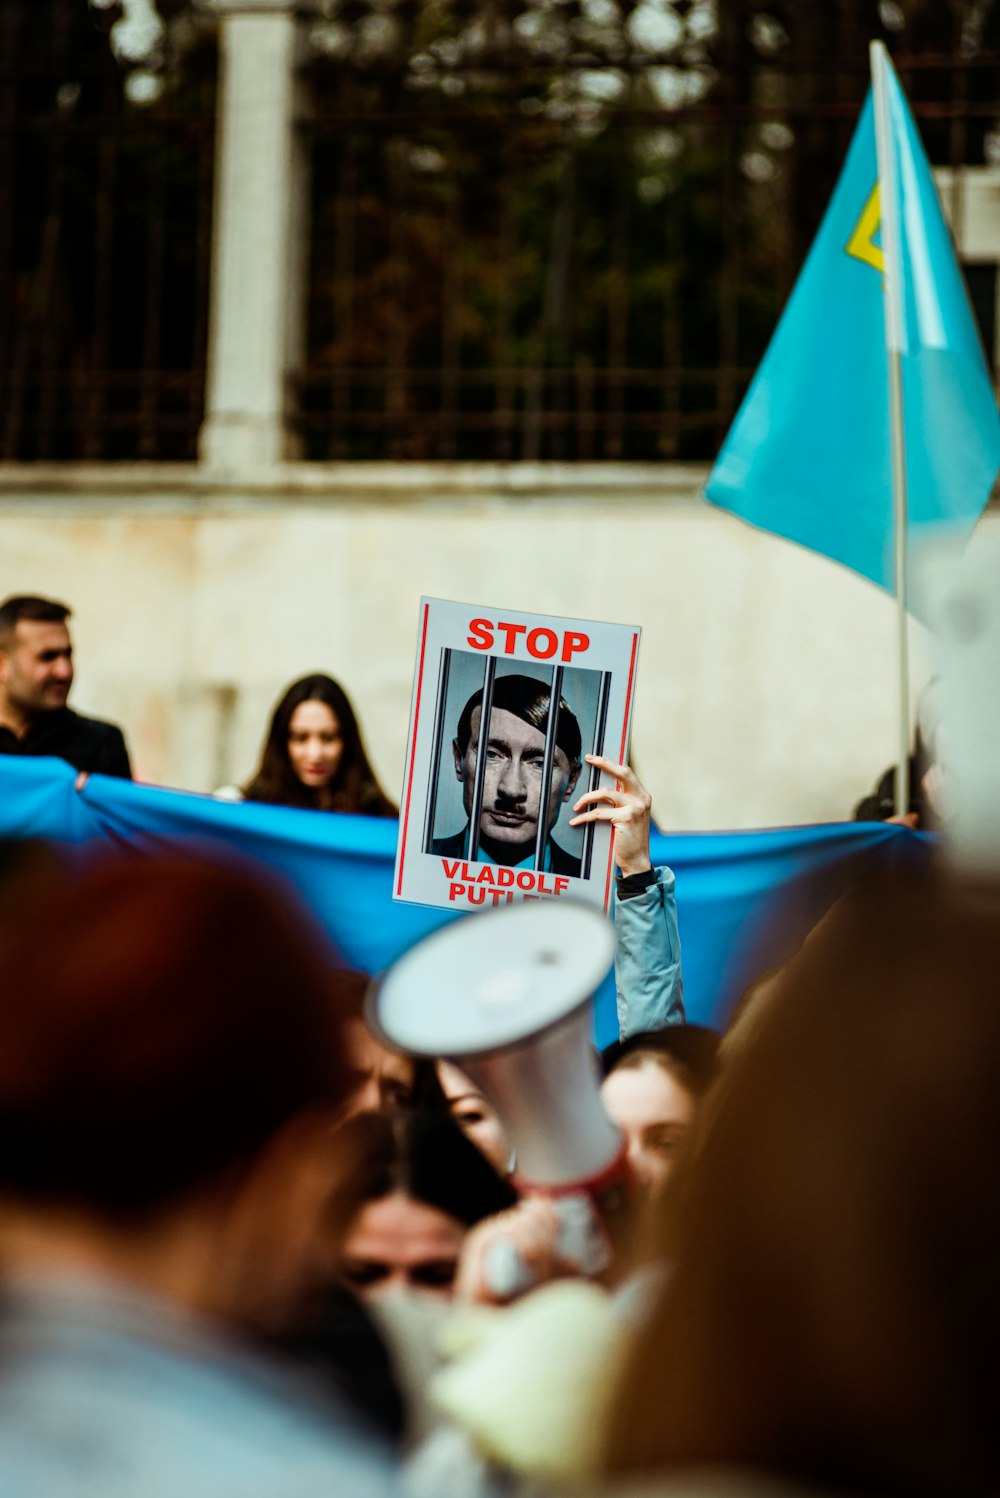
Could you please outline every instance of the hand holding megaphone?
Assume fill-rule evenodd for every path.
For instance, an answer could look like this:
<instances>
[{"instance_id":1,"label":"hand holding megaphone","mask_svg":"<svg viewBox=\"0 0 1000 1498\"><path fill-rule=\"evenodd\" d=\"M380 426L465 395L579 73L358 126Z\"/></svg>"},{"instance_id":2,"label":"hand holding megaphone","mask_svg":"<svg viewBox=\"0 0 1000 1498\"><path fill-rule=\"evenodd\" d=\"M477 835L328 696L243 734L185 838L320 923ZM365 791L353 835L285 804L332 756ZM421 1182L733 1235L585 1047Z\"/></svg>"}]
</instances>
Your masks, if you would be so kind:
<instances>
[{"instance_id":1,"label":"hand holding megaphone","mask_svg":"<svg viewBox=\"0 0 1000 1498\"><path fill-rule=\"evenodd\" d=\"M491 1304L506 1303L546 1280L575 1276L592 1277L609 1267L612 1256L607 1234L589 1198L580 1193L554 1198L540 1195L527 1197L518 1205L479 1224L466 1236L456 1280L457 1298Z\"/></svg>"},{"instance_id":2,"label":"hand holding megaphone","mask_svg":"<svg viewBox=\"0 0 1000 1498\"><path fill-rule=\"evenodd\" d=\"M614 935L609 921L591 907L564 900L517 905L469 916L421 942L391 968L373 995L369 1022L393 1045L418 1055L455 1061L496 1108L518 1159L515 1183L523 1194L550 1198L518 1221L518 1231L483 1232L482 1265L489 1263L488 1295L504 1300L530 1286L536 1276L517 1234L537 1232L543 1220L549 1224L550 1249L571 1272L595 1274L607 1267L612 1251L607 1234L628 1191L623 1139L601 1105L599 1076L590 1037L590 1000L614 958Z\"/></svg>"}]
</instances>

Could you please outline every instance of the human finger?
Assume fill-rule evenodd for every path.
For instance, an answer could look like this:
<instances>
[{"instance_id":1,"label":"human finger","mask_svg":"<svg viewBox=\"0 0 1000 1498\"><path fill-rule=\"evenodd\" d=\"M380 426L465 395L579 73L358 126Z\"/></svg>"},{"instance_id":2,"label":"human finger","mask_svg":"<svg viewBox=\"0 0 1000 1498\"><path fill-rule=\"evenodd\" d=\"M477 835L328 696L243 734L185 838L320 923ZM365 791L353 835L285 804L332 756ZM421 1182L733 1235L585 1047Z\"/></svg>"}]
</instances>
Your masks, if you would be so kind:
<instances>
[{"instance_id":1,"label":"human finger","mask_svg":"<svg viewBox=\"0 0 1000 1498\"><path fill-rule=\"evenodd\" d=\"M568 826L577 826L595 822L611 820L612 816L611 809L598 808L590 811L577 814L568 819Z\"/></svg>"},{"instance_id":2,"label":"human finger","mask_svg":"<svg viewBox=\"0 0 1000 1498\"><path fill-rule=\"evenodd\" d=\"M625 782L631 781L638 784L634 771L627 765L617 763L607 757L588 753L583 756L587 763L618 780Z\"/></svg>"},{"instance_id":3,"label":"human finger","mask_svg":"<svg viewBox=\"0 0 1000 1498\"><path fill-rule=\"evenodd\" d=\"M598 806L576 814L570 818L568 824L572 826L597 821L610 821L619 829L634 823L644 825L646 820L645 811L639 804L632 802Z\"/></svg>"},{"instance_id":4,"label":"human finger","mask_svg":"<svg viewBox=\"0 0 1000 1498\"><path fill-rule=\"evenodd\" d=\"M463 1247L456 1283L456 1295L460 1298L496 1303L505 1301L561 1269L557 1246L559 1220L552 1203L542 1198L526 1198L514 1208L485 1220L470 1232Z\"/></svg>"},{"instance_id":5,"label":"human finger","mask_svg":"<svg viewBox=\"0 0 1000 1498\"><path fill-rule=\"evenodd\" d=\"M620 807L627 804L626 794L612 787L603 787L583 794L573 805L573 810L578 811L586 807L603 804L609 804Z\"/></svg>"}]
</instances>

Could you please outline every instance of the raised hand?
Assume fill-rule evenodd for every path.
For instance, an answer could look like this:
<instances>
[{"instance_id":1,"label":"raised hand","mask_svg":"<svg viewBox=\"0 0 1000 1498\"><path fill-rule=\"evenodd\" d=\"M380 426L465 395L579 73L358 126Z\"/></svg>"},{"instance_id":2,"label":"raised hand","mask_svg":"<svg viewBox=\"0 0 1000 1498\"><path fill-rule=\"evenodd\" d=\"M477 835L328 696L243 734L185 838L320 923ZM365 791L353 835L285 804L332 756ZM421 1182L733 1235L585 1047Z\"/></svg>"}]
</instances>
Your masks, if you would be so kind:
<instances>
[{"instance_id":1,"label":"raised hand","mask_svg":"<svg viewBox=\"0 0 1000 1498\"><path fill-rule=\"evenodd\" d=\"M584 761L616 779L615 787L605 785L586 793L575 802L573 809L576 814L570 821L571 827L600 821L611 822L615 835L615 859L623 875L640 873L650 869L649 836L651 817L651 798L629 766L618 764L605 757L586 753Z\"/></svg>"}]
</instances>

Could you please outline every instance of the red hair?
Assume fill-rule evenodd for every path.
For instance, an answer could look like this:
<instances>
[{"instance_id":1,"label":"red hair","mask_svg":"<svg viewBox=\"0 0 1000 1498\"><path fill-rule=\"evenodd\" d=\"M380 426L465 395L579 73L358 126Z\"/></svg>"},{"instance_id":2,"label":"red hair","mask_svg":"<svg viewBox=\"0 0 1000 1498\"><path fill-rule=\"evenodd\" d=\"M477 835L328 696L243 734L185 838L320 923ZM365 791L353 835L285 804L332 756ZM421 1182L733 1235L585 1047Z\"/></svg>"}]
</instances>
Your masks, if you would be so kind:
<instances>
[{"instance_id":1,"label":"red hair","mask_svg":"<svg viewBox=\"0 0 1000 1498\"><path fill-rule=\"evenodd\" d=\"M298 1109L324 1097L339 1103L346 1090L337 1007L330 999L330 957L321 935L279 889L240 868L181 857L115 856L56 883L28 904L0 937L0 1189L34 1201L86 1204L112 1218L142 1217L246 1160Z\"/></svg>"}]
</instances>

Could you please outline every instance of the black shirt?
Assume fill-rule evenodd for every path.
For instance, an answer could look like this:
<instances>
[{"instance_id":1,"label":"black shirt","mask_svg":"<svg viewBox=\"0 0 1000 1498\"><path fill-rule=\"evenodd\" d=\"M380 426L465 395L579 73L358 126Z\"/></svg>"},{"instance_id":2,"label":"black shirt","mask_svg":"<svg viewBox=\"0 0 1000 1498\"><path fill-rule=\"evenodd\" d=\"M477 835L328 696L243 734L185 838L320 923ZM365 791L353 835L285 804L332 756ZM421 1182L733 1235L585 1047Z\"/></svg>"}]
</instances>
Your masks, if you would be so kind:
<instances>
[{"instance_id":1,"label":"black shirt","mask_svg":"<svg viewBox=\"0 0 1000 1498\"><path fill-rule=\"evenodd\" d=\"M0 753L35 757L54 756L66 761L78 770L131 779L131 768L127 749L122 731L114 724L84 717L66 707L39 715L29 727L25 735L19 739L8 727L0 725Z\"/></svg>"}]
</instances>

